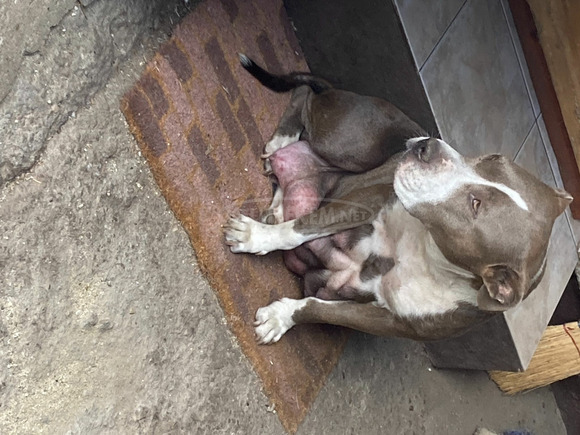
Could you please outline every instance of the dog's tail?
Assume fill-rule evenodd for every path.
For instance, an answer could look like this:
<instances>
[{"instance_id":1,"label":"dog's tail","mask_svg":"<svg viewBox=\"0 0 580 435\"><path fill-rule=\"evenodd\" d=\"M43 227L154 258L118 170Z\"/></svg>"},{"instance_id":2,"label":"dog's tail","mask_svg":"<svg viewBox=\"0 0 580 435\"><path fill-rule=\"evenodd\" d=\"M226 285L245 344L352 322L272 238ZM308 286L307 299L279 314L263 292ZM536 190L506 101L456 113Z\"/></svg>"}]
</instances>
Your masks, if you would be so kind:
<instances>
[{"instance_id":1,"label":"dog's tail","mask_svg":"<svg viewBox=\"0 0 580 435\"><path fill-rule=\"evenodd\" d=\"M328 89L333 88L331 84L325 80L308 73L292 73L285 75L275 75L263 69L247 56L240 53L239 58L242 65L246 70L264 86L276 92L281 93L290 91L302 85L306 85L310 87L314 93L320 93Z\"/></svg>"}]
</instances>

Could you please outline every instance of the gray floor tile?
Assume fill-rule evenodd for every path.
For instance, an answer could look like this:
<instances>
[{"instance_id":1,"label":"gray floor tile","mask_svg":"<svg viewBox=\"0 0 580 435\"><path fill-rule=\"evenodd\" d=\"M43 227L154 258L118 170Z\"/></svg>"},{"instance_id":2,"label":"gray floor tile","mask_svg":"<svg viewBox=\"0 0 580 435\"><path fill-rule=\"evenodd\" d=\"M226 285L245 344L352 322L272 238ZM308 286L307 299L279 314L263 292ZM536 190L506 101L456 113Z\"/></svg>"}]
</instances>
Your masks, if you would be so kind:
<instances>
[{"instance_id":1,"label":"gray floor tile","mask_svg":"<svg viewBox=\"0 0 580 435\"><path fill-rule=\"evenodd\" d=\"M539 129L536 123L534 125L522 147L514 160L517 164L536 176L545 183L553 187L557 187L557 185Z\"/></svg>"},{"instance_id":2,"label":"gray floor tile","mask_svg":"<svg viewBox=\"0 0 580 435\"><path fill-rule=\"evenodd\" d=\"M465 0L447 0L443 1L423 0L395 0L395 2L417 66L420 69L439 40L451 22L465 2Z\"/></svg>"},{"instance_id":3,"label":"gray floor tile","mask_svg":"<svg viewBox=\"0 0 580 435\"><path fill-rule=\"evenodd\" d=\"M468 0L426 63L421 73L442 137L468 156L498 152L513 158L523 142L535 120L534 115L500 2Z\"/></svg>"},{"instance_id":4,"label":"gray floor tile","mask_svg":"<svg viewBox=\"0 0 580 435\"><path fill-rule=\"evenodd\" d=\"M551 168L553 172L557 187L563 188L563 183L558 163L549 138L544 120L543 119L543 114L538 119L537 123L542 141L546 150L546 151Z\"/></svg>"},{"instance_id":5,"label":"gray floor tile","mask_svg":"<svg viewBox=\"0 0 580 435\"><path fill-rule=\"evenodd\" d=\"M536 347L569 279L573 272L577 261L575 245L566 217L562 214L555 222L548 252L547 266L543 279L530 296L515 308L506 312L506 320L510 328L514 342L517 346L519 355L523 361L531 359Z\"/></svg>"},{"instance_id":6,"label":"gray floor tile","mask_svg":"<svg viewBox=\"0 0 580 435\"><path fill-rule=\"evenodd\" d=\"M536 94L532 83L528 68L518 35L509 6L508 0L501 0L502 7L507 21L509 30L522 72L530 100L536 117L540 114L540 109Z\"/></svg>"},{"instance_id":7,"label":"gray floor tile","mask_svg":"<svg viewBox=\"0 0 580 435\"><path fill-rule=\"evenodd\" d=\"M506 314L507 323L519 326L512 328L514 342L518 344L520 354L524 360L532 355L536 346L535 341L527 338L533 335L540 337L560 298L561 293L569 279L576 263L576 244L567 217L562 214L554 224L548 255L548 265L545 275L537 289L520 306ZM546 147L544 145L539 127L535 123L522 148L516 157L514 161L547 184L556 187L557 183L552 170Z\"/></svg>"}]
</instances>

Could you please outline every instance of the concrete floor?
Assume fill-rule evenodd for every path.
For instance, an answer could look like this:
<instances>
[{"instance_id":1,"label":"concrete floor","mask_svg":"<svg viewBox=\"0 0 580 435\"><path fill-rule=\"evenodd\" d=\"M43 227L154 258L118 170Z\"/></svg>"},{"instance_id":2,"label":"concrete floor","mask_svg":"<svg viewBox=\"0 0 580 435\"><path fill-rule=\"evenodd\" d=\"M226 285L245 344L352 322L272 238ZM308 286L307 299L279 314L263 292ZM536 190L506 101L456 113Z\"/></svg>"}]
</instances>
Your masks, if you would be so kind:
<instances>
[{"instance_id":1,"label":"concrete floor","mask_svg":"<svg viewBox=\"0 0 580 435\"><path fill-rule=\"evenodd\" d=\"M240 433L275 434L284 432L256 377L226 325L215 296L200 273L189 241L158 191L119 110L119 98L134 83L149 58L192 2L152 0L37 1L32 5L18 0L0 4L0 59L3 66L0 93L0 433ZM566 432L550 389L542 389L514 398L503 397L484 372L432 370L420 344L354 334L340 362L320 394L298 433L362 433L471 434L478 425L499 431L523 427L537 434L562 434Z\"/></svg>"}]
</instances>

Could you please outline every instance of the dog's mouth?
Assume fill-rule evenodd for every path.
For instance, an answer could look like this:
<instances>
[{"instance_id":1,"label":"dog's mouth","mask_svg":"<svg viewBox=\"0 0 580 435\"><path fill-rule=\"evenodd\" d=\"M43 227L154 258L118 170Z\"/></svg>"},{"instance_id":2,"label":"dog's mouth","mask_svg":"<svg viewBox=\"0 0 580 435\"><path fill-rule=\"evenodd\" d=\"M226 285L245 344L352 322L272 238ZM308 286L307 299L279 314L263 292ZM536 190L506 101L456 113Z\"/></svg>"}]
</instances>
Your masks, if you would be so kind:
<instances>
[{"instance_id":1,"label":"dog's mouth","mask_svg":"<svg viewBox=\"0 0 580 435\"><path fill-rule=\"evenodd\" d=\"M404 155L398 165L394 175L394 191L405 206L404 198L425 190L425 182L428 175L426 174L430 171L427 163L419 161L409 149Z\"/></svg>"},{"instance_id":2,"label":"dog's mouth","mask_svg":"<svg viewBox=\"0 0 580 435\"><path fill-rule=\"evenodd\" d=\"M418 161L411 152L407 151L397 167L394 177L395 191L402 188L406 191L416 191L421 189L425 175L420 173L430 170L426 166L428 165Z\"/></svg>"}]
</instances>

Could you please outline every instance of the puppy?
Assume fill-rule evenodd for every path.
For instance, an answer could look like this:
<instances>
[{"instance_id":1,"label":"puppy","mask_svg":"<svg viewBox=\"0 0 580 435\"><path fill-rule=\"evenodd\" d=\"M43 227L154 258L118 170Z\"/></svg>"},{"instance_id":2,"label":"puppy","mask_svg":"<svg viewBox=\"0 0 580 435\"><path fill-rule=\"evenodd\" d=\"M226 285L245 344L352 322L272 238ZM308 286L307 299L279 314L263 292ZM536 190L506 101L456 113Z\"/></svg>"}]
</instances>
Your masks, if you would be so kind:
<instances>
[{"instance_id":1,"label":"puppy","mask_svg":"<svg viewBox=\"0 0 580 435\"><path fill-rule=\"evenodd\" d=\"M566 192L546 185L504 156L495 154L469 159L438 138L433 138L393 105L383 100L333 88L326 80L304 73L273 75L244 55L240 55L241 65L263 85L276 92L292 92L291 100L274 134L264 150L265 167L277 185L272 203L259 222L242 215L230 219L224 229L225 239L232 252L261 254L284 249L286 266L303 277L305 298L297 300L285 298L257 310L255 326L258 339L263 344L277 342L287 330L300 323L324 323L340 325L373 334L432 340L458 335L495 313L509 309L527 297L543 277L552 225L573 198Z\"/></svg>"}]
</instances>

